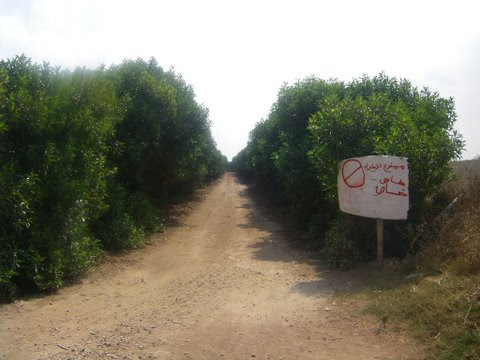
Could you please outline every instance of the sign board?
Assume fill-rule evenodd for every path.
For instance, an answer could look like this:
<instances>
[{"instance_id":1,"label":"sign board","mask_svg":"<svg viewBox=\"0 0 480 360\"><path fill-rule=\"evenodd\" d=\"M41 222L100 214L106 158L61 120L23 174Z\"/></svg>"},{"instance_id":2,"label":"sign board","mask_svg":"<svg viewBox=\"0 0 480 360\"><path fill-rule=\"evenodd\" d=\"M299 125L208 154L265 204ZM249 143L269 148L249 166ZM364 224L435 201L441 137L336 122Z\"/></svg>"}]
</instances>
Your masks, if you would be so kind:
<instances>
[{"instance_id":1,"label":"sign board","mask_svg":"<svg viewBox=\"0 0 480 360\"><path fill-rule=\"evenodd\" d=\"M343 160L340 163L338 177L338 192L340 209L344 212L365 217L395 220L407 219L409 204L408 162L406 158L387 156L368 156Z\"/></svg>"}]
</instances>

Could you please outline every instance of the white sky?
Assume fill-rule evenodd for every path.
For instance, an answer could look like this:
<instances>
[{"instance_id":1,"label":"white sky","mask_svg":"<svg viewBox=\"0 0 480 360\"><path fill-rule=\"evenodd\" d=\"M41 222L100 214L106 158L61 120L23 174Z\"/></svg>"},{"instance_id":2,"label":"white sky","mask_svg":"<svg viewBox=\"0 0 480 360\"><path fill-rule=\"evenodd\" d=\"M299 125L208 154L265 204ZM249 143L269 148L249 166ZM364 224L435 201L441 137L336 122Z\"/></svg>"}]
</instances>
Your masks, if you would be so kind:
<instances>
[{"instance_id":1,"label":"white sky","mask_svg":"<svg viewBox=\"0 0 480 360\"><path fill-rule=\"evenodd\" d=\"M427 86L444 97L454 97L458 116L457 128L466 141L465 159L480 155L480 1L409 1L370 1L244 0L240 1L186 0L163 1L79 0L0 0L0 58L5 59L24 53L37 62L47 61L54 65L72 68L79 66L93 67L120 63L123 59L154 56L165 70L172 67L194 86L198 101L209 107L213 134L221 151L231 158L246 145L249 132L260 119L266 117L281 85L313 74L323 79L333 78L348 81L363 74L374 75L384 70L389 76L408 78L417 87Z\"/></svg>"}]
</instances>

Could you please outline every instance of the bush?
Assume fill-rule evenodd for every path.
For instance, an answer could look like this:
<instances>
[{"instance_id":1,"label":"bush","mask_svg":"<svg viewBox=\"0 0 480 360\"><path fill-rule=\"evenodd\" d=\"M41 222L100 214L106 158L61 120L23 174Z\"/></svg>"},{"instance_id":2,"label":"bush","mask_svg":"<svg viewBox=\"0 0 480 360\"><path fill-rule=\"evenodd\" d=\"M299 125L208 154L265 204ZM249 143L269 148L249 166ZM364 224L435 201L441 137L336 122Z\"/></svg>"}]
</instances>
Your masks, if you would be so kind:
<instances>
[{"instance_id":1,"label":"bush","mask_svg":"<svg viewBox=\"0 0 480 360\"><path fill-rule=\"evenodd\" d=\"M116 112L116 103L110 88L102 82L104 74L80 70L71 73L51 68L47 65L40 66L32 64L26 57L21 56L0 63L1 82L0 86L4 99L0 115L3 124L1 136L0 161L2 168L0 178L4 200L0 203L2 222L0 271L3 283L8 280L16 285L6 285L9 289L24 288L53 289L63 284L65 279L79 274L93 262L100 252L99 243L90 236L89 226L105 209L106 184L112 172L107 166L105 157L106 141L111 135Z\"/></svg>"},{"instance_id":2,"label":"bush","mask_svg":"<svg viewBox=\"0 0 480 360\"><path fill-rule=\"evenodd\" d=\"M103 249L114 251L139 248L145 244L147 240L146 234L148 233L162 230L162 220L158 215L160 210L155 208L145 193L139 192L129 194L120 184L111 184L111 188L109 194L109 208L96 223L93 228L96 236L102 240Z\"/></svg>"},{"instance_id":3,"label":"bush","mask_svg":"<svg viewBox=\"0 0 480 360\"><path fill-rule=\"evenodd\" d=\"M463 145L460 137L453 128L456 116L452 99L446 100L427 90L419 92L406 81L399 81L381 75L372 79L364 78L351 84L347 95L343 97L332 95L322 100L319 106L320 110L310 119L309 129L314 137L314 144L310 155L322 187L329 191L329 197L336 201L337 164L343 159L362 156L386 154L408 158L410 181L410 205L409 219L419 221L425 212L427 200L443 182L447 180L451 170L449 162L460 156Z\"/></svg>"},{"instance_id":4,"label":"bush","mask_svg":"<svg viewBox=\"0 0 480 360\"><path fill-rule=\"evenodd\" d=\"M354 221L350 216L340 216L332 222L330 229L325 234L325 240L323 246L323 251L328 263L335 268L346 269L352 266L361 259L360 251L355 241L353 240L355 232Z\"/></svg>"},{"instance_id":5,"label":"bush","mask_svg":"<svg viewBox=\"0 0 480 360\"><path fill-rule=\"evenodd\" d=\"M110 160L114 167L118 169L116 180L130 192L145 192L156 206L162 207L180 194L188 193L199 186L223 173L224 159L217 149L209 129L208 111L196 102L193 90L181 77L172 71L166 72L152 58L148 63L140 59L135 61L125 61L120 65L111 67L110 75L115 85L116 92L125 110L124 116L116 125L116 144L110 155Z\"/></svg>"},{"instance_id":6,"label":"bush","mask_svg":"<svg viewBox=\"0 0 480 360\"><path fill-rule=\"evenodd\" d=\"M338 210L337 187L338 164L342 159L371 155L387 155L408 157L410 176L410 210L407 222L387 222L386 227L387 241L385 248L386 256L404 256L410 248L407 230L441 209L433 210L431 198L437 188L447 181L451 170L449 162L459 156L463 147L463 141L453 128L456 118L453 100L442 98L426 89L419 91L406 80L398 80L382 74L372 78L366 77L347 83L308 78L291 86L283 86L268 118L257 124L251 133L249 143L232 161L233 167L273 194L278 204L284 208L290 221L299 229L307 233L305 239L316 244L325 242L325 252L333 256L332 263L338 263L338 251L351 245L367 260L375 257L374 237L368 229L372 220L359 218L353 220L357 227L365 230L356 234L339 233L338 218L342 216Z\"/></svg>"},{"instance_id":7,"label":"bush","mask_svg":"<svg viewBox=\"0 0 480 360\"><path fill-rule=\"evenodd\" d=\"M161 215L171 200L222 174L225 160L217 149L210 133L208 111L196 102L193 90L177 73L164 71L154 60L125 61L122 65L93 70L79 69L72 72L33 63L25 56L18 56L13 59L0 62L0 217L0 301L10 300L17 291L56 289L68 279L81 273L95 261L104 249L115 250L143 246L147 233L162 229Z\"/></svg>"}]
</instances>

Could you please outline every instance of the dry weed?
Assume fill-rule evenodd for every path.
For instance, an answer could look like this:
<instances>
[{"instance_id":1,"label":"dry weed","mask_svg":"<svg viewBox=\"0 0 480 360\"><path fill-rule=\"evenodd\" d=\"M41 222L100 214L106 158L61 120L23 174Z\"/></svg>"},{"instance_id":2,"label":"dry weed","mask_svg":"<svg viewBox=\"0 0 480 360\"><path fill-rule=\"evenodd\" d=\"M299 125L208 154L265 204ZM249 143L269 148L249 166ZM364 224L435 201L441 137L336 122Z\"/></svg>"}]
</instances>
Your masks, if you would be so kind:
<instances>
[{"instance_id":1,"label":"dry weed","mask_svg":"<svg viewBox=\"0 0 480 360\"><path fill-rule=\"evenodd\" d=\"M371 301L367 311L382 316L387 316L410 325L410 329L416 336L432 346L432 357L442 359L480 359L480 159L454 164L457 179L449 183L440 191L447 191L455 201L426 225L422 229L422 236L423 249L405 263L410 263L407 267L415 269L413 274L408 275L397 287L365 292ZM391 277L398 277L398 273L391 273Z\"/></svg>"}]
</instances>

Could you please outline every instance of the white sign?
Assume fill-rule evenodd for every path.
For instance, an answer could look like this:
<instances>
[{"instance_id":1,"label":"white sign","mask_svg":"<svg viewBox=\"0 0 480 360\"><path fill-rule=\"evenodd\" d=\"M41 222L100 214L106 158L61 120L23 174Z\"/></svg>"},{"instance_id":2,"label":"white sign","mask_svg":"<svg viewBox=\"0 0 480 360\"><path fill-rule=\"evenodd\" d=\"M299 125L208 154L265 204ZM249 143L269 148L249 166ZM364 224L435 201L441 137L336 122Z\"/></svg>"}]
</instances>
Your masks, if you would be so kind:
<instances>
[{"instance_id":1,"label":"white sign","mask_svg":"<svg viewBox=\"0 0 480 360\"><path fill-rule=\"evenodd\" d=\"M387 156L368 156L341 160L338 175L338 192L340 209L344 212L365 217L396 220L407 219L409 207L409 197L408 166L407 158Z\"/></svg>"}]
</instances>

